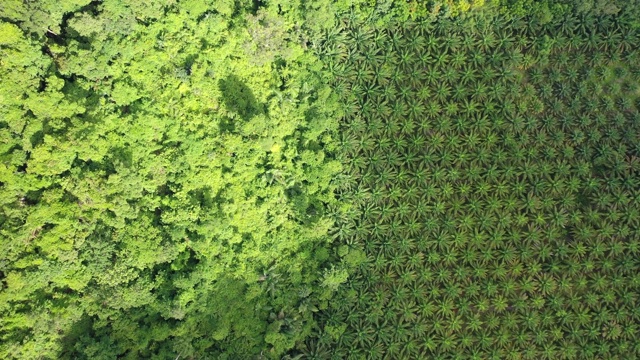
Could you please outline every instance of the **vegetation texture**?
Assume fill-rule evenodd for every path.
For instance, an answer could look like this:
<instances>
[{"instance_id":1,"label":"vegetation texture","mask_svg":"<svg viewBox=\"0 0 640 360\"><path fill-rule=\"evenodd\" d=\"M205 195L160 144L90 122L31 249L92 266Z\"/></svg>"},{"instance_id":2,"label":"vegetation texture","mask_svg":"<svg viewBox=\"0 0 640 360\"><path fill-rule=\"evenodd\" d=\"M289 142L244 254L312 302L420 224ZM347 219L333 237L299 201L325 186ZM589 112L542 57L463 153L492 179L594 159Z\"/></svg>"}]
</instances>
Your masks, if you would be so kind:
<instances>
[{"instance_id":1,"label":"vegetation texture","mask_svg":"<svg viewBox=\"0 0 640 360\"><path fill-rule=\"evenodd\" d=\"M639 329L640 175L640 104L638 32L629 13L566 13L548 22L538 16L519 17L483 12L455 18L393 23L381 29L373 19L351 14L328 34L321 51L345 110L340 148L352 180L346 189L352 202L362 209L360 218L340 225L336 235L348 246L364 249L368 258L323 314L321 333L299 349L306 359L630 359L640 356Z\"/></svg>"},{"instance_id":2,"label":"vegetation texture","mask_svg":"<svg viewBox=\"0 0 640 360\"><path fill-rule=\"evenodd\" d=\"M0 355L1 359L632 359L640 355L640 5L633 1L568 0L324 1L179 0L137 1L108 0L4 0L0 5Z\"/></svg>"},{"instance_id":3,"label":"vegetation texture","mask_svg":"<svg viewBox=\"0 0 640 360\"><path fill-rule=\"evenodd\" d=\"M278 356L310 332L313 313L347 274L337 261L329 268L328 232L333 224L325 213L329 206L337 207L331 180L342 168L334 158L332 135L338 123L329 87L319 81L320 64L293 31L294 24L268 7L254 8L252 2L218 1L91 2L85 1L42 2L2 1L0 16L0 231L1 235L0 290L0 358L60 358L112 359L220 357L248 358L253 355Z\"/></svg>"}]
</instances>

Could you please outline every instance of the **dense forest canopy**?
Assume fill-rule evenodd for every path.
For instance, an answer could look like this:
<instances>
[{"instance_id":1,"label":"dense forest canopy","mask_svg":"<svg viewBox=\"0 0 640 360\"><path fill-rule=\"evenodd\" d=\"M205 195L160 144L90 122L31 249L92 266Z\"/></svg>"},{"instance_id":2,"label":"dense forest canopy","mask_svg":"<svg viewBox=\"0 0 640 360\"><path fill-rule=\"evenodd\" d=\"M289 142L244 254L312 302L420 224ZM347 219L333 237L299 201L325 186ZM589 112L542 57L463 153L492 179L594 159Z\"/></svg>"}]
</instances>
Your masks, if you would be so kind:
<instances>
[{"instance_id":1,"label":"dense forest canopy","mask_svg":"<svg viewBox=\"0 0 640 360\"><path fill-rule=\"evenodd\" d=\"M324 359L432 358L443 359L631 359L639 356L640 231L640 5L635 1L575 0L318 1L180 0L128 1L123 0L3 1L0 8L0 357L8 359L225 358Z\"/></svg>"},{"instance_id":2,"label":"dense forest canopy","mask_svg":"<svg viewBox=\"0 0 640 360\"><path fill-rule=\"evenodd\" d=\"M278 355L310 331L312 310L328 297L345 269L336 261L333 268L323 265L330 257L327 234L333 223L327 209L338 207L331 181L343 168L336 158L332 137L337 124L330 88L321 81L319 61L305 49L293 22L267 8L255 9L252 2L219 1L155 2L100 1L56 2L16 3L3 4L0 44L2 53L2 179L2 339L2 358L77 357L95 358L212 355L229 350L232 354L255 354L268 347Z\"/></svg>"}]
</instances>

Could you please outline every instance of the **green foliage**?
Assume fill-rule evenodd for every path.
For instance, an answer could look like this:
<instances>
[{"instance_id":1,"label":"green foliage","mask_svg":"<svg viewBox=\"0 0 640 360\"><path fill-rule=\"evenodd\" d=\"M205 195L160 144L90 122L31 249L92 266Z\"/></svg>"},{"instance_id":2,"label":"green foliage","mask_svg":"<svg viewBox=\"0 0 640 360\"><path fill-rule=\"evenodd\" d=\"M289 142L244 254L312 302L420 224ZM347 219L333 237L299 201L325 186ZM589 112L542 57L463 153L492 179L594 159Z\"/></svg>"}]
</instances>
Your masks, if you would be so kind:
<instances>
[{"instance_id":1,"label":"green foliage","mask_svg":"<svg viewBox=\"0 0 640 360\"><path fill-rule=\"evenodd\" d=\"M638 7L635 1L570 0L304 1L199 0L138 2L122 1L6 1L0 5L0 341L2 359L203 358L316 358L631 359L637 357L639 225L640 120Z\"/></svg>"},{"instance_id":2,"label":"green foliage","mask_svg":"<svg viewBox=\"0 0 640 360\"><path fill-rule=\"evenodd\" d=\"M288 30L283 20L278 16L260 9L256 15L248 15L247 17L250 40L245 45L245 50L252 62L259 66L273 62L278 57L286 61L292 54L293 49L287 45L288 35Z\"/></svg>"},{"instance_id":3,"label":"green foliage","mask_svg":"<svg viewBox=\"0 0 640 360\"><path fill-rule=\"evenodd\" d=\"M58 37L61 32L60 24L61 24L65 15L78 10L90 4L92 0L65 0L64 2L50 1L32 1L6 0L0 8L0 19L14 23L19 23L26 32L42 39L47 33Z\"/></svg>"},{"instance_id":4,"label":"green foliage","mask_svg":"<svg viewBox=\"0 0 640 360\"><path fill-rule=\"evenodd\" d=\"M337 103L321 80L321 63L311 54L303 53L288 19L269 6L255 10L251 1L206 1L135 3L111 0L96 2L7 2L1 6L0 39L0 246L0 357L5 358L198 358L203 356L227 358L278 357L311 332L314 311L326 304L331 292L323 287L331 260L343 270L340 257L329 250L330 230L335 221L328 209L338 208L333 180L343 168L336 158ZM346 269L328 280L340 282Z\"/></svg>"},{"instance_id":5,"label":"green foliage","mask_svg":"<svg viewBox=\"0 0 640 360\"><path fill-rule=\"evenodd\" d=\"M351 273L327 309L322 309L316 338L298 346L301 358L332 358L324 352L329 349L334 358L481 359L547 359L634 358L640 356L635 342L638 318L637 288L638 196L638 91L638 46L628 46L619 34L638 39L633 4L614 11L608 5L579 8L570 2L532 2L495 3L486 9L457 17L420 17L414 21L376 9L368 11L357 8L341 17L341 27L327 35L320 51L334 88L348 89L340 93L344 110L341 126L345 166L354 182L350 195L361 200L361 213L353 227L337 230L338 254L347 257L351 249L362 249L368 260Z\"/></svg>"},{"instance_id":6,"label":"green foliage","mask_svg":"<svg viewBox=\"0 0 640 360\"><path fill-rule=\"evenodd\" d=\"M348 272L344 269L338 269L333 268L325 271L324 278L322 282L322 286L334 291L338 289L340 285L346 282L348 278Z\"/></svg>"}]
</instances>

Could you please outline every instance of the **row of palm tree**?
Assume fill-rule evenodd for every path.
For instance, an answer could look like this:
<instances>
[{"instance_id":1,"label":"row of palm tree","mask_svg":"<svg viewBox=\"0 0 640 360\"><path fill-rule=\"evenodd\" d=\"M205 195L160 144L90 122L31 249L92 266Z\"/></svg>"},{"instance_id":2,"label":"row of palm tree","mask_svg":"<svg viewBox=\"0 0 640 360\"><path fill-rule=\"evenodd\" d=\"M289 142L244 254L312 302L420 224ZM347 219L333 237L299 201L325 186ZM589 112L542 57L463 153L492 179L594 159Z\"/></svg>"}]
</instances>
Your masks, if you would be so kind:
<instances>
[{"instance_id":1,"label":"row of palm tree","mask_svg":"<svg viewBox=\"0 0 640 360\"><path fill-rule=\"evenodd\" d=\"M342 99L344 113L340 152L349 176L339 193L357 209L350 219L336 215L335 241L363 250L368 257L322 315L323 330L301 350L306 358L328 359L387 358L477 359L557 359L634 358L640 356L638 337L640 281L640 183L640 139L638 32L623 15L563 15L543 24L538 18L514 18L476 13L461 18L391 24L384 30L352 17L329 35L319 51L331 73L334 87Z\"/></svg>"}]
</instances>

